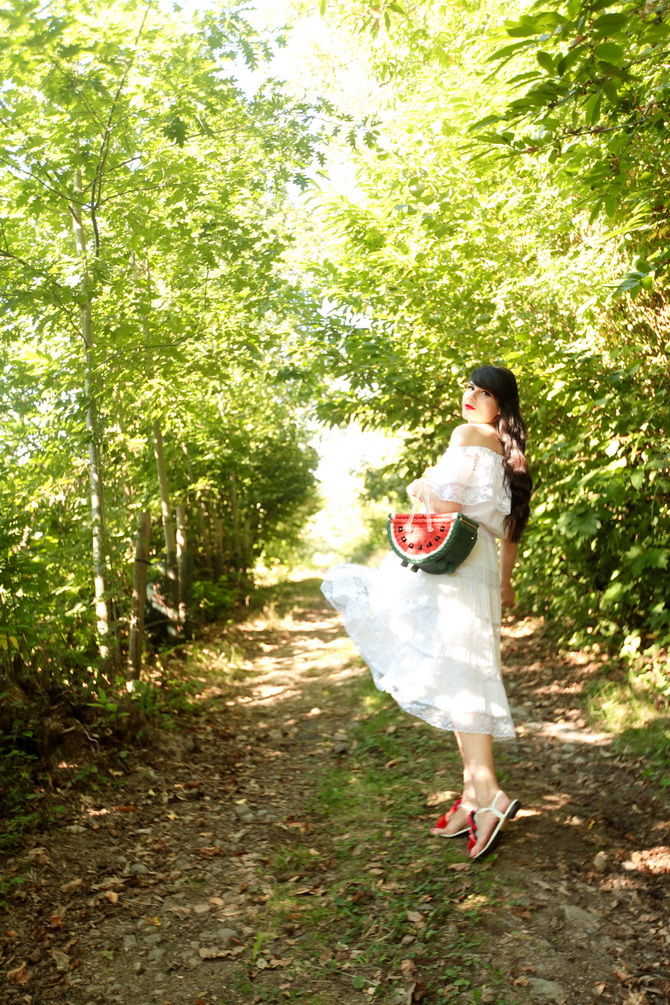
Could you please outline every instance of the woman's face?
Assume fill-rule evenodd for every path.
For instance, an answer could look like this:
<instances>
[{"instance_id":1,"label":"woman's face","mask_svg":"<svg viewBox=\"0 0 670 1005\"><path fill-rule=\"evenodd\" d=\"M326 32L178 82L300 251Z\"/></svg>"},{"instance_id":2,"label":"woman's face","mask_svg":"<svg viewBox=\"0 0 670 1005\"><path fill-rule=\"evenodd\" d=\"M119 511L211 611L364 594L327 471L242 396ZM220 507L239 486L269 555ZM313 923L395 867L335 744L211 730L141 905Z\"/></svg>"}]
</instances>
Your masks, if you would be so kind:
<instances>
[{"instance_id":1,"label":"woman's face","mask_svg":"<svg viewBox=\"0 0 670 1005\"><path fill-rule=\"evenodd\" d=\"M499 404L497 399L489 392L470 382L463 393L462 404L462 410L463 418L470 423L489 424L493 422L499 413Z\"/></svg>"}]
</instances>

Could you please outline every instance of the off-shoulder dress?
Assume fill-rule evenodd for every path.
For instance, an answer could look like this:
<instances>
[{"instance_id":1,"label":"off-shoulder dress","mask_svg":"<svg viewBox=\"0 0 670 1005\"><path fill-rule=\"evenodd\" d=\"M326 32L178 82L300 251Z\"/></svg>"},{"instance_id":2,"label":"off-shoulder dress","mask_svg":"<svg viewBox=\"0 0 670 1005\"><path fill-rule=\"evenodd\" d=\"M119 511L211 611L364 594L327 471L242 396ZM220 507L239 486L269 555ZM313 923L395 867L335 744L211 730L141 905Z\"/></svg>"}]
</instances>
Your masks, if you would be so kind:
<instances>
[{"instance_id":1,"label":"off-shoulder dress","mask_svg":"<svg viewBox=\"0 0 670 1005\"><path fill-rule=\"evenodd\" d=\"M330 568L321 587L328 602L343 615L345 628L370 669L377 688L391 694L403 709L440 729L489 734L498 739L514 739L514 727L502 680L500 658L500 600L498 539L505 536L504 517L510 512L511 500L500 455L484 446L450 446L426 478L430 487L440 499L461 503L463 513L479 521L478 539L472 553L453 574L434 575L405 569L397 556L390 552L377 569L348 563Z\"/></svg>"}]
</instances>

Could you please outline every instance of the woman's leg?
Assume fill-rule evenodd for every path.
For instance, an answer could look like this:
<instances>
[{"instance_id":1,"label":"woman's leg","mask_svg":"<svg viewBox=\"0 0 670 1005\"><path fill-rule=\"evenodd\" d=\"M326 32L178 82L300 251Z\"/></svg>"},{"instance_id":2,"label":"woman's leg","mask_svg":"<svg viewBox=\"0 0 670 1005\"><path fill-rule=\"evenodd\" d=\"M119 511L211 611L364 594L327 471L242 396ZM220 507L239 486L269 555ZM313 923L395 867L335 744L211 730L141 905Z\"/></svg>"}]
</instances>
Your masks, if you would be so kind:
<instances>
[{"instance_id":1,"label":"woman's leg","mask_svg":"<svg viewBox=\"0 0 670 1005\"><path fill-rule=\"evenodd\" d=\"M495 774L492 735L486 734L456 732L456 737L463 763L464 784L462 797L464 805L480 809L490 806L500 787ZM494 813L481 813L478 818L477 841L470 853L472 857L477 855L486 844L498 822L498 818ZM504 813L511 803L510 799L503 793L496 802L496 808Z\"/></svg>"}]
</instances>

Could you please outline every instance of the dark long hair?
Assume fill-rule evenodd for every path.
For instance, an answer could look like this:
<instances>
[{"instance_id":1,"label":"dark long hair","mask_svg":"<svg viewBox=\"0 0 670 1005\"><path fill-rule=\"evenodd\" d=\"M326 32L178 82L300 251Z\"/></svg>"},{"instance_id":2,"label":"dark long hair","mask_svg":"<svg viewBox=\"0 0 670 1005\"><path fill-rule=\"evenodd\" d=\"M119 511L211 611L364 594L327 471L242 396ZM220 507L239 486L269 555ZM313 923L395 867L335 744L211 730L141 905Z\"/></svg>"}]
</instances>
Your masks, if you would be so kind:
<instances>
[{"instance_id":1,"label":"dark long hair","mask_svg":"<svg viewBox=\"0 0 670 1005\"><path fill-rule=\"evenodd\" d=\"M503 462L506 480L511 492L511 511L505 520L508 537L513 542L519 541L529 518L532 482L525 454L527 433L526 426L520 411L518 388L515 376L508 368L488 364L475 369L470 376L470 382L494 395L501 411L492 424L498 433L503 449Z\"/></svg>"}]
</instances>

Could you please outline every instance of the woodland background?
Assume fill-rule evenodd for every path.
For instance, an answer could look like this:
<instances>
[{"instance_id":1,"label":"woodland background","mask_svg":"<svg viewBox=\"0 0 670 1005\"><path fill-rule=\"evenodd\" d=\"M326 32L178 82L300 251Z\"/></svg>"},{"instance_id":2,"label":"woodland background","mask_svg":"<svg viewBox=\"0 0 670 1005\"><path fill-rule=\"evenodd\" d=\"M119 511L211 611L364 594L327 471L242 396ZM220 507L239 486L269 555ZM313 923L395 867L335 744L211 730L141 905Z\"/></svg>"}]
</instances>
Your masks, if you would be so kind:
<instances>
[{"instance_id":1,"label":"woodland background","mask_svg":"<svg viewBox=\"0 0 670 1005\"><path fill-rule=\"evenodd\" d=\"M458 416L460 390L474 364L497 361L517 372L529 429L536 497L517 577L520 609L543 618L555 644L583 645L617 669L610 681L603 662L602 701L623 679L642 716L662 716L670 693L666 662L670 631L670 398L669 217L670 3L571 0L549 4L362 0L246 5L234 3L182 10L152 0L9 2L2 14L0 117L0 399L0 743L11 764L40 751L40 716L60 696L114 712L125 688L131 623L138 516L152 517L148 573L172 645L204 621L225 618L252 592L256 565L291 567L307 561L304 530L320 506L313 435L322 423L387 430L400 446L398 461L365 474L371 541L383 533L378 515L402 499L402 485L436 457ZM131 699L150 706L156 660L134 685ZM276 76L283 52L296 63L287 82ZM667 716L655 737L667 744Z\"/></svg>"}]
</instances>

